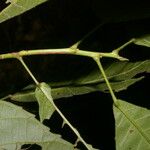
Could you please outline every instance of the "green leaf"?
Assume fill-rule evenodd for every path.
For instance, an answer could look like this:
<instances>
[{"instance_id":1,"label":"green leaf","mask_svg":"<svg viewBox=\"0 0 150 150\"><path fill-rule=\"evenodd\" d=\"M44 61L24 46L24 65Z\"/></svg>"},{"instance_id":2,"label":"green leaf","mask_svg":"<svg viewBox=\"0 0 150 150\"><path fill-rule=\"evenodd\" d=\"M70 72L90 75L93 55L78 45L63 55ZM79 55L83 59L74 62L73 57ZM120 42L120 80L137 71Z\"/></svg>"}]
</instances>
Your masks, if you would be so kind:
<instances>
[{"instance_id":1,"label":"green leaf","mask_svg":"<svg viewBox=\"0 0 150 150\"><path fill-rule=\"evenodd\" d=\"M136 78L124 80L116 82L110 82L112 88L114 92L118 92L124 90L125 90L131 85L143 79L145 77L138 77L140 78ZM101 83L97 85L97 89L98 89L103 92L109 92L107 85L105 83Z\"/></svg>"},{"instance_id":2,"label":"green leaf","mask_svg":"<svg viewBox=\"0 0 150 150\"><path fill-rule=\"evenodd\" d=\"M150 148L150 110L134 105L124 101L119 100L118 103L118 109L115 105L113 108L114 110L116 133L116 144L117 150L149 150Z\"/></svg>"},{"instance_id":3,"label":"green leaf","mask_svg":"<svg viewBox=\"0 0 150 150\"><path fill-rule=\"evenodd\" d=\"M11 100L21 102L32 102L36 101L35 92L34 90L29 90L31 91L23 91L10 96Z\"/></svg>"},{"instance_id":4,"label":"green leaf","mask_svg":"<svg viewBox=\"0 0 150 150\"><path fill-rule=\"evenodd\" d=\"M107 66L104 66L104 69L108 79L110 80L110 82L112 81L116 82L133 78L133 77L139 73L146 72L150 72L150 60L144 60L146 61L133 62L135 63L129 62L115 62ZM94 70L91 72L86 76L80 78L74 83L82 85L88 84L92 84L100 82L104 82L104 79L102 75L99 75L99 70L97 69L98 70Z\"/></svg>"},{"instance_id":5,"label":"green leaf","mask_svg":"<svg viewBox=\"0 0 150 150\"><path fill-rule=\"evenodd\" d=\"M134 40L134 44L143 46L150 47L150 35L146 35L139 38L137 38Z\"/></svg>"},{"instance_id":6,"label":"green leaf","mask_svg":"<svg viewBox=\"0 0 150 150\"><path fill-rule=\"evenodd\" d=\"M35 118L33 114L29 113L21 108L15 105L4 101L0 101L0 149L15 150L20 150L22 144L37 144L41 146L43 150L72 150L74 149L72 144L64 140L58 135L51 133L47 127L42 124L36 119Z\"/></svg>"},{"instance_id":7,"label":"green leaf","mask_svg":"<svg viewBox=\"0 0 150 150\"><path fill-rule=\"evenodd\" d=\"M77 95L87 94L91 92L101 91L106 92L108 92L108 88L106 84L104 83L99 83L101 84L97 84L82 86L71 86L56 88L52 88L51 93L54 100L61 98L65 98L70 97ZM17 101L20 102L31 102L36 101L35 92L32 90L28 91L27 89L27 91L23 91L19 93L17 93L11 96L11 100ZM144 78L143 77L139 77L141 78L131 79L127 80L118 82L111 82L111 85L113 89L117 92L127 89L127 87L137 82Z\"/></svg>"},{"instance_id":8,"label":"green leaf","mask_svg":"<svg viewBox=\"0 0 150 150\"><path fill-rule=\"evenodd\" d=\"M75 80L62 82L53 82L48 84L51 85L52 89L52 95L53 99L57 99L65 97L70 97L76 95L86 94L91 92L100 91L106 92L109 90L108 89L103 78L101 74L99 77L99 70L93 70L88 74ZM117 92L127 89L129 86L141 80L144 77L134 78L135 74L136 75L143 72L150 72L150 60L144 60L146 61L134 62L136 63L126 62L117 62L113 63L105 68L105 71L110 82L113 90ZM34 87L30 88L27 88L21 92L13 95L11 97L12 100L23 102L35 101L34 91Z\"/></svg>"},{"instance_id":9,"label":"green leaf","mask_svg":"<svg viewBox=\"0 0 150 150\"><path fill-rule=\"evenodd\" d=\"M53 100L52 96L51 95L51 88L45 83L40 83L39 86L38 85L35 91L35 96L39 104L39 112L40 120L42 123L44 119L49 119L55 110L55 109L52 104Z\"/></svg>"},{"instance_id":10,"label":"green leaf","mask_svg":"<svg viewBox=\"0 0 150 150\"><path fill-rule=\"evenodd\" d=\"M31 9L40 4L45 2L46 1L48 0L10 0L11 4L10 4L4 9L0 12L0 23L5 21L16 16L21 14Z\"/></svg>"}]
</instances>

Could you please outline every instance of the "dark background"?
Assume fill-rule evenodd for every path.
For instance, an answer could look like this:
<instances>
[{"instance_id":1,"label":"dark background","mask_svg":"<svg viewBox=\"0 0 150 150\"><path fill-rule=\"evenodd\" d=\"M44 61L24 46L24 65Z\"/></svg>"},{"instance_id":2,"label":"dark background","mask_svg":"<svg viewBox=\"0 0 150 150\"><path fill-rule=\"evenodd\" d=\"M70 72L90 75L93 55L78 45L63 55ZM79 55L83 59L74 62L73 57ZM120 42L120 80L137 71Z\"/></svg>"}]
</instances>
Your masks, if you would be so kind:
<instances>
[{"instance_id":1,"label":"dark background","mask_svg":"<svg viewBox=\"0 0 150 150\"><path fill-rule=\"evenodd\" d=\"M24 49L61 48L70 46L82 38L86 34L99 24L103 24L100 28L84 41L80 46L81 49L93 51L100 51L107 52L120 46L132 38L141 36L150 33L150 9L148 4L143 2L131 1L135 3L132 4L126 1L116 2L118 1L92 0L49 0L49 1L19 16L0 24L0 53L4 53L23 50ZM115 134L114 125L114 121L111 96L104 93L96 92L87 95L77 96L58 101L57 104L71 122L79 131L85 140L96 148L103 150L115 149L115 143L114 138ZM91 68L95 67L95 63L87 58L72 56L33 56L24 59L38 80L47 82L52 81L72 79ZM33 82L18 61L13 59L11 60L4 60L0 62L0 96L2 97L8 94L17 92L17 91ZM131 102L144 107L150 108L148 101L150 97L148 93L149 91L149 76L146 72L141 75L145 75L145 79L131 86L125 91L117 93L117 96L121 99ZM132 44L121 52L122 56L129 58L132 62L144 60L150 58L149 48L138 46ZM64 138L72 142L74 142L76 138L67 126L61 129L62 120L56 112L51 119L45 122L45 124L51 127L51 131L62 134ZM31 107L35 106L35 110L37 110L37 106L36 102L31 104L22 104L25 109L30 110ZM0 10L2 10L5 6L3 2L0 2ZM79 144L81 149L84 149L83 144ZM104 59L105 63L110 60ZM32 146L30 149L34 149Z\"/></svg>"}]
</instances>

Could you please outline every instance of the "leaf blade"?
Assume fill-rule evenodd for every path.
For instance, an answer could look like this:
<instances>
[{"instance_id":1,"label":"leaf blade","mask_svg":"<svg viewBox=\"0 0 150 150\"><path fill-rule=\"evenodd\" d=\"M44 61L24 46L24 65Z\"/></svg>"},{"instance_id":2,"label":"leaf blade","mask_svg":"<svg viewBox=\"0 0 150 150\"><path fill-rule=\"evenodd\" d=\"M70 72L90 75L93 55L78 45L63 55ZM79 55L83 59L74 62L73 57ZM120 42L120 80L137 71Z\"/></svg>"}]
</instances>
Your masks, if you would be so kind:
<instances>
[{"instance_id":1,"label":"leaf blade","mask_svg":"<svg viewBox=\"0 0 150 150\"><path fill-rule=\"evenodd\" d=\"M23 13L33 8L42 3L46 2L48 0L33 0L35 1L27 0L11 0L11 4L9 5L4 9L0 12L0 23L1 23L7 20Z\"/></svg>"},{"instance_id":2,"label":"leaf blade","mask_svg":"<svg viewBox=\"0 0 150 150\"><path fill-rule=\"evenodd\" d=\"M52 88L52 93L51 93L54 100L56 100L62 98L66 98L78 95L88 94L88 93L100 91L104 92L108 92L108 88L106 84L105 83L101 83L99 84L90 85L84 86L71 86L55 88ZM24 91L17 93L16 93L10 97L12 99L10 100L21 102L32 102L36 101L35 93L32 89L31 91ZM129 86L143 79L143 77L141 77L139 78L131 79L123 81L117 82L111 82L111 85L115 92L118 92L127 89L128 87Z\"/></svg>"},{"instance_id":3,"label":"leaf blade","mask_svg":"<svg viewBox=\"0 0 150 150\"><path fill-rule=\"evenodd\" d=\"M73 150L74 149L72 144L64 140L58 135L49 132L49 128L48 128L42 124L36 119L35 119L34 115L22 109L22 108L8 102L2 101L0 101L0 149L14 150L19 149L24 144L35 144L35 143L39 145L44 149L42 150L48 150L46 149L55 150L62 150L62 146L65 149L69 150ZM53 145L53 147L50 146Z\"/></svg>"},{"instance_id":4,"label":"leaf blade","mask_svg":"<svg viewBox=\"0 0 150 150\"><path fill-rule=\"evenodd\" d=\"M99 77L99 71L95 70L83 77L79 77L78 79L72 80L72 82L68 81L63 82L55 82L49 83L52 87L52 96L55 100L56 99L67 97L72 97L70 96L85 94L98 91L107 92L108 90L106 85L102 76ZM140 73L145 72L149 73L150 71L150 60L144 60L146 61L141 61L133 63L127 62L116 62L105 68L106 73L109 80L111 84L112 88L115 92L118 92L126 89L130 86L139 81L143 79L143 77L135 78L133 77L136 75ZM33 88L28 88L19 93L17 93L11 96L12 101L13 100L25 102L31 101L35 101L34 90L35 87L31 87Z\"/></svg>"},{"instance_id":5,"label":"leaf blade","mask_svg":"<svg viewBox=\"0 0 150 150\"><path fill-rule=\"evenodd\" d=\"M134 43L134 44L143 46L150 47L150 35L148 34L149 35L145 35L139 38L137 38L133 41Z\"/></svg>"},{"instance_id":6,"label":"leaf blade","mask_svg":"<svg viewBox=\"0 0 150 150\"><path fill-rule=\"evenodd\" d=\"M104 69L108 79L111 80L110 83L113 79L113 81L118 81L130 79L139 73L146 72L150 73L150 60L144 60L146 61L141 61L133 63L131 62L115 62L111 64L108 66L104 67ZM104 79L102 75L99 76L99 70L92 70L86 77L82 77L80 78L76 81L76 84L93 84L99 82L104 82Z\"/></svg>"},{"instance_id":7,"label":"leaf blade","mask_svg":"<svg viewBox=\"0 0 150 150\"><path fill-rule=\"evenodd\" d=\"M53 99L51 95L51 88L44 83L40 83L39 87L38 85L35 91L35 96L39 104L39 112L40 120L42 123L44 119L49 119L52 115L54 113L55 109L52 104L51 101L53 101ZM47 95L46 96L44 92L43 94L43 89L45 91Z\"/></svg>"},{"instance_id":8,"label":"leaf blade","mask_svg":"<svg viewBox=\"0 0 150 150\"><path fill-rule=\"evenodd\" d=\"M116 140L117 150L121 150L119 149L125 150L130 149L135 150L142 149L146 150L150 149L150 110L144 108L128 103L124 101L118 100L119 104L118 108L114 106L113 107L116 125Z\"/></svg>"}]
</instances>

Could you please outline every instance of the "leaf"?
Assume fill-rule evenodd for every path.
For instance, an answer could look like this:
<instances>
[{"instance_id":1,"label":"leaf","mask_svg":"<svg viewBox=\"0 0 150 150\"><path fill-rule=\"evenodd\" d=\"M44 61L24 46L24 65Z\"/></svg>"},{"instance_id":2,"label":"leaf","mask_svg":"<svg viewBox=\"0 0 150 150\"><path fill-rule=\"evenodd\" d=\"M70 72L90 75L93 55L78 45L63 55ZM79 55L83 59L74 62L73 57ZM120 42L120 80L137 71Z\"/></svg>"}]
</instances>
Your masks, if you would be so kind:
<instances>
[{"instance_id":1,"label":"leaf","mask_svg":"<svg viewBox=\"0 0 150 150\"><path fill-rule=\"evenodd\" d=\"M133 62L135 63L129 62L115 62L111 64L108 66L104 67L104 69L108 79L109 79L111 83L111 81L118 81L130 79L139 73L146 72L150 73L150 60L144 60L146 61ZM99 75L99 70L97 69L98 70L94 70L91 72L86 76L80 78L74 83L82 85L88 84L92 84L100 82L104 82L104 79L102 75Z\"/></svg>"},{"instance_id":2,"label":"leaf","mask_svg":"<svg viewBox=\"0 0 150 150\"><path fill-rule=\"evenodd\" d=\"M108 88L106 84L104 83L99 83L101 84L97 84L82 86L71 86L56 88L52 88L51 93L54 100L61 98L65 98L70 97L77 95L87 94L87 93L99 91L108 92ZM28 91L23 91L19 93L17 93L13 95L11 95L11 100L17 101L20 102L31 102L36 101L35 92L32 90L30 91L26 90ZM118 82L111 82L111 85L113 89L115 89L116 92L123 90L124 90L129 86L137 82L144 78L143 77L139 77L141 78L131 79L127 80Z\"/></svg>"},{"instance_id":3,"label":"leaf","mask_svg":"<svg viewBox=\"0 0 150 150\"><path fill-rule=\"evenodd\" d=\"M41 146L43 150L72 150L74 149L72 144L64 140L58 135L49 132L49 128L48 128L42 124L36 119L35 118L33 114L29 113L21 108L15 105L4 101L0 101L0 149L15 150L20 150L22 144L37 144Z\"/></svg>"},{"instance_id":4,"label":"leaf","mask_svg":"<svg viewBox=\"0 0 150 150\"><path fill-rule=\"evenodd\" d=\"M99 70L93 70L88 74L75 80L62 82L55 82L49 83L52 87L52 95L53 99L57 99L65 97L70 97L76 95L86 94L92 92L99 91L107 92L108 90L103 77L101 76L103 75L99 75ZM105 71L114 91L118 92L126 89L131 85L141 80L143 77L136 78L132 78L136 75L143 72L150 72L150 60L144 60L146 61L134 62L136 63L126 62L117 62L113 63L105 68ZM34 87L32 85L32 88L27 88L21 92L13 95L11 97L12 100L23 102L35 101L34 91Z\"/></svg>"},{"instance_id":5,"label":"leaf","mask_svg":"<svg viewBox=\"0 0 150 150\"><path fill-rule=\"evenodd\" d=\"M115 82L110 82L111 86L114 91L114 92L118 92L124 90L125 90L131 85L143 79L145 77L138 77L140 78L129 79L121 81ZM98 84L97 88L101 91L104 92L109 92L107 85L105 83L102 83Z\"/></svg>"},{"instance_id":6,"label":"leaf","mask_svg":"<svg viewBox=\"0 0 150 150\"><path fill-rule=\"evenodd\" d=\"M146 35L139 38L137 38L134 40L134 44L143 46L150 47L150 35Z\"/></svg>"},{"instance_id":7,"label":"leaf","mask_svg":"<svg viewBox=\"0 0 150 150\"><path fill-rule=\"evenodd\" d=\"M118 103L118 108L115 106L113 107L115 119L116 135L116 144L117 150L149 150L150 148L150 110L134 105L124 101L119 100Z\"/></svg>"},{"instance_id":8,"label":"leaf","mask_svg":"<svg viewBox=\"0 0 150 150\"><path fill-rule=\"evenodd\" d=\"M44 119L49 119L55 110L55 109L52 104L53 99L51 95L51 88L45 83L40 83L39 87L38 85L35 91L35 96L39 104L39 112L40 120L42 123Z\"/></svg>"},{"instance_id":9,"label":"leaf","mask_svg":"<svg viewBox=\"0 0 150 150\"><path fill-rule=\"evenodd\" d=\"M45 2L46 1L48 0L11 0L10 2L12 3L10 4L4 9L0 12L0 23L5 21L16 16L21 14L31 9L40 4Z\"/></svg>"}]
</instances>

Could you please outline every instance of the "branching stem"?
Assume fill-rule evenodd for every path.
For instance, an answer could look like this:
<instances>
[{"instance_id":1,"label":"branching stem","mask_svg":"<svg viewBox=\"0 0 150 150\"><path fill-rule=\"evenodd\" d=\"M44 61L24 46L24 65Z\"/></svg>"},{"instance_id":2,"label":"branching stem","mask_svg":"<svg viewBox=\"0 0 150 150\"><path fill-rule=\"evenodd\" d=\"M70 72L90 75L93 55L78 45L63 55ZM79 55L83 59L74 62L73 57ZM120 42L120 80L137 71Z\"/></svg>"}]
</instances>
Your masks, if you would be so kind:
<instances>
[{"instance_id":1,"label":"branching stem","mask_svg":"<svg viewBox=\"0 0 150 150\"><path fill-rule=\"evenodd\" d=\"M126 58L122 57L115 53L111 52L106 53L100 52L87 51L83 50L78 50L80 49L73 50L72 47L71 48L57 49L49 49L33 50L26 50L25 52L25 50L18 52L9 53L5 54L1 54L0 56L0 60L5 59L15 58L20 57L26 56L37 55L42 55L59 54L76 55L84 56L89 57L99 56L104 57L116 58L117 59L123 61L127 60Z\"/></svg>"},{"instance_id":2,"label":"branching stem","mask_svg":"<svg viewBox=\"0 0 150 150\"><path fill-rule=\"evenodd\" d=\"M37 55L41 55L58 54L77 55L89 57L93 58L96 62L99 68L99 69L103 76L107 85L115 105L118 106L117 101L117 99L114 93L108 80L104 70L100 61L100 58L104 57L108 57L115 58L122 61L128 60L126 58L119 56L118 52L126 46L133 42L133 39L132 39L119 48L114 50L113 51L108 53L98 52L94 52L82 50L80 50L77 48L80 43L91 34L95 31L92 31L92 32L87 35L80 41L75 44L69 48L57 49L50 49L32 50L25 50L18 52L9 53L5 54L1 54L0 57L1 61L3 59L16 58L19 60L31 77L36 84L44 94L51 103L55 109L59 114L62 118L65 123L69 126L76 135L78 138L78 140L82 142L88 150L92 150L93 148L84 141L80 134L71 124L62 113L52 100L51 101L45 92L40 85L40 84L36 79L25 63L22 58L24 56Z\"/></svg>"}]
</instances>

